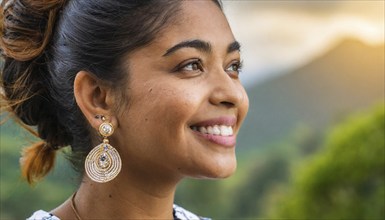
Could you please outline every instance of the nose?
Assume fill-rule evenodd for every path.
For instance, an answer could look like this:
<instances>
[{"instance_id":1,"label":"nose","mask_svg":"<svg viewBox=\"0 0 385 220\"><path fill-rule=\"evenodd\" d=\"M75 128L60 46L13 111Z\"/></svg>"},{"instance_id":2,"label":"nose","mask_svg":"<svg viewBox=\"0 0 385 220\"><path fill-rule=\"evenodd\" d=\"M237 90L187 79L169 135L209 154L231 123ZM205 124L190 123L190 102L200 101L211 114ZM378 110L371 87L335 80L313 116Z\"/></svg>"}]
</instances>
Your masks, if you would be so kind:
<instances>
[{"instance_id":1,"label":"nose","mask_svg":"<svg viewBox=\"0 0 385 220\"><path fill-rule=\"evenodd\" d=\"M247 95L243 87L238 79L231 78L227 73L223 71L219 74L214 74L216 75L211 82L212 87L212 92L210 95L210 101L213 105L222 106L229 108L239 107L243 102L247 100Z\"/></svg>"}]
</instances>

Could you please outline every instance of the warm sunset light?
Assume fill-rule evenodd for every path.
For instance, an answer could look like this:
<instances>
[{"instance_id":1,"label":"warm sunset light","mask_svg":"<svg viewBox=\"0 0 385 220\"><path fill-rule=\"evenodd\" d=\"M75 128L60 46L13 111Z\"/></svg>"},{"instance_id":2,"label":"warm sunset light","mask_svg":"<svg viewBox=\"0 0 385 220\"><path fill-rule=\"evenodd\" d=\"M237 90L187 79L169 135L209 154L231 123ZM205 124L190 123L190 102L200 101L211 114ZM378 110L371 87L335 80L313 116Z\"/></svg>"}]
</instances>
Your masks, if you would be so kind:
<instances>
[{"instance_id":1,"label":"warm sunset light","mask_svg":"<svg viewBox=\"0 0 385 220\"><path fill-rule=\"evenodd\" d=\"M0 0L0 220L73 219L245 219L385 219L385 0L192 0L182 1L160 0L145 1L131 0L100 1L90 0Z\"/></svg>"},{"instance_id":2,"label":"warm sunset light","mask_svg":"<svg viewBox=\"0 0 385 220\"><path fill-rule=\"evenodd\" d=\"M384 44L384 1L260 1L224 1L225 10L235 35L242 44L244 53L245 65L243 77L244 81L257 81L305 64L320 55L324 53L345 39L357 39L366 44L373 45Z\"/></svg>"}]
</instances>

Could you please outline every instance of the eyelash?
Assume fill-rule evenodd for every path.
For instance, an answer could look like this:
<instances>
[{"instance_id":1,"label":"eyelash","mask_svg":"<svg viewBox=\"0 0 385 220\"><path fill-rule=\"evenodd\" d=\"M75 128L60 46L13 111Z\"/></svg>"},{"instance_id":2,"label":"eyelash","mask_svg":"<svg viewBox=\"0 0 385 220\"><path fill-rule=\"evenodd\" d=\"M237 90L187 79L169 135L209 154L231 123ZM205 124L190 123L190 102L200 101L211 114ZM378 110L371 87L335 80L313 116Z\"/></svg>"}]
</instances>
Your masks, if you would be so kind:
<instances>
[{"instance_id":1,"label":"eyelash","mask_svg":"<svg viewBox=\"0 0 385 220\"><path fill-rule=\"evenodd\" d=\"M179 65L173 70L176 71L180 72L184 71L194 71L194 72L198 71L203 72L204 70L203 65L201 59L192 59L194 60L190 60ZM226 72L230 74L232 74L228 72L236 72L237 77L238 76L242 70L243 64L243 62L238 60L236 60L232 62L229 67L225 69ZM235 67L235 69L231 70L228 69L232 67ZM195 70L194 67L191 65L195 65L195 64L197 65ZM185 68L189 66L192 68L188 69Z\"/></svg>"},{"instance_id":2,"label":"eyelash","mask_svg":"<svg viewBox=\"0 0 385 220\"><path fill-rule=\"evenodd\" d=\"M178 65L178 66L173 70L178 72L189 71L195 71L193 72L199 71L203 72L204 71L202 63L203 62L199 59L192 59L190 60L189 60ZM185 68L191 65L195 65L193 64L197 64L197 68L198 70L191 69L187 69Z\"/></svg>"},{"instance_id":3,"label":"eyelash","mask_svg":"<svg viewBox=\"0 0 385 220\"><path fill-rule=\"evenodd\" d=\"M243 62L244 61L235 60L234 62L230 64L230 66L225 70L228 71L228 69L235 66L237 68L234 70L229 70L232 71L236 72L236 75L238 75L242 72Z\"/></svg>"}]
</instances>

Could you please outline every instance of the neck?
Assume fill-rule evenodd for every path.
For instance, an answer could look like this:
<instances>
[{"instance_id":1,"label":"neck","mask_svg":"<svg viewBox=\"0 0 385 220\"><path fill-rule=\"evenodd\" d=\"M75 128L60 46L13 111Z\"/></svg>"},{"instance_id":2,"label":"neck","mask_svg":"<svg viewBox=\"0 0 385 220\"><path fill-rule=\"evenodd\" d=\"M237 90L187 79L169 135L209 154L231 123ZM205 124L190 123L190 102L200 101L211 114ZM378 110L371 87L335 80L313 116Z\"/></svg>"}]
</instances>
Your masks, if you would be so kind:
<instances>
[{"instance_id":1,"label":"neck","mask_svg":"<svg viewBox=\"0 0 385 220\"><path fill-rule=\"evenodd\" d=\"M162 183L157 179L150 180L148 179L141 181L136 177L131 177L131 178L120 175L115 179L107 183L96 183L85 177L74 199L74 202L78 213L82 219L168 219L172 219L173 217L172 208L175 194L176 184L170 184Z\"/></svg>"}]
</instances>

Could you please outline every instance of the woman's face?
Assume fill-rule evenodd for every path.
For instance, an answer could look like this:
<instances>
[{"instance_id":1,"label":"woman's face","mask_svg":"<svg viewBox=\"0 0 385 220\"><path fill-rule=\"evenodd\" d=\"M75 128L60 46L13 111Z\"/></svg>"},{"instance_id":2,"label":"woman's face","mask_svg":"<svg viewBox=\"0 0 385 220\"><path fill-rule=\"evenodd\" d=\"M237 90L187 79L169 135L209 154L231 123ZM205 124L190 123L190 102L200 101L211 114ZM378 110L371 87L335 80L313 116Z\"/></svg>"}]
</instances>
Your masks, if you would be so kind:
<instances>
[{"instance_id":1,"label":"woman's face","mask_svg":"<svg viewBox=\"0 0 385 220\"><path fill-rule=\"evenodd\" d=\"M149 45L130 54L127 60L127 71L130 75L127 90L128 106L118 117L118 126L114 135L123 161L123 172L132 172L180 178L185 176L215 178L226 177L233 173L236 167L235 148L235 139L248 110L248 100L247 95L238 78L238 69L240 62L239 45L235 40L227 21L220 9L212 1L183 1L182 8L174 23L170 25Z\"/></svg>"}]
</instances>

